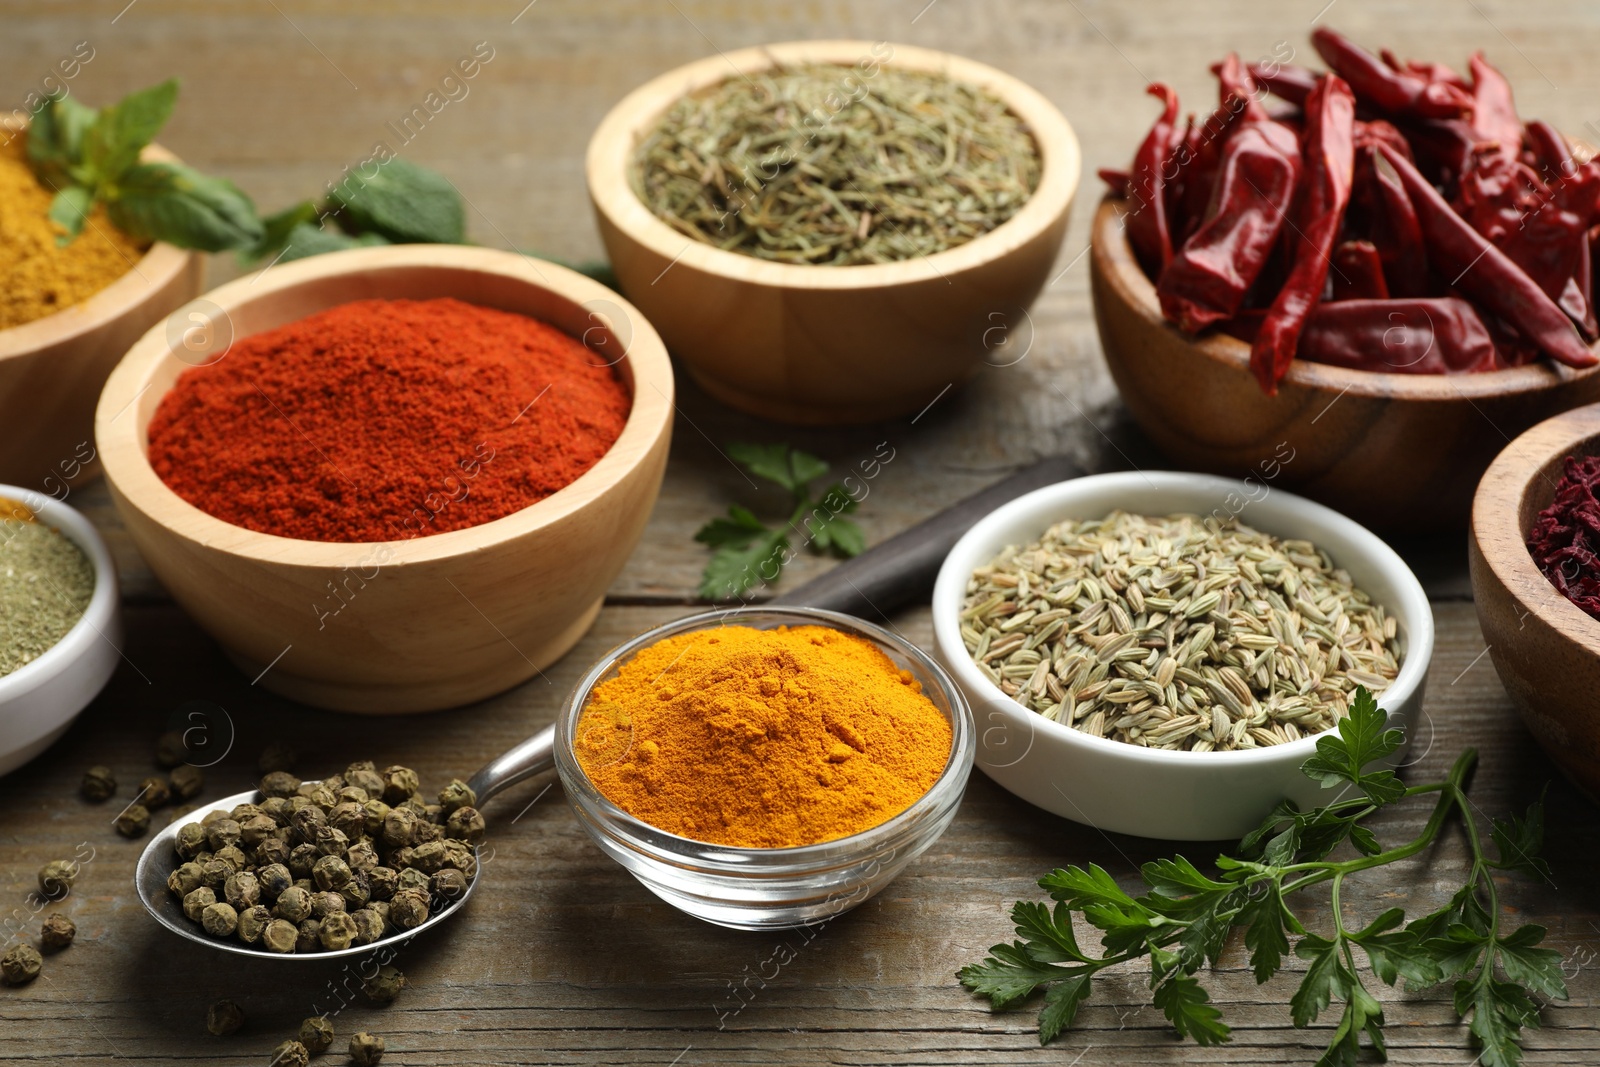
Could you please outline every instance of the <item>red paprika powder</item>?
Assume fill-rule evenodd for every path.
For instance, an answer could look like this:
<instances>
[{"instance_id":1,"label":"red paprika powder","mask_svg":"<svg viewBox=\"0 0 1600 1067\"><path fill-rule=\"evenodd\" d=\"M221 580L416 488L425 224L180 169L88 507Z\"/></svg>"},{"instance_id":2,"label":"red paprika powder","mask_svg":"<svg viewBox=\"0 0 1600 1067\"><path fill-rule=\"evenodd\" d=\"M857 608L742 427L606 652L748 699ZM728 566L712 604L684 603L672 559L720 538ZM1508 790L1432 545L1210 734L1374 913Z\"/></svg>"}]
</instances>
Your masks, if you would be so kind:
<instances>
[{"instance_id":1,"label":"red paprika powder","mask_svg":"<svg viewBox=\"0 0 1600 1067\"><path fill-rule=\"evenodd\" d=\"M357 301L238 341L220 362L186 371L159 405L148 429L150 463L165 483L191 504L227 522L264 533L315 541L366 542L397 540L466 528L506 516L558 491L591 468L618 438L631 408L630 394L605 358L547 323L450 299Z\"/></svg>"}]
</instances>

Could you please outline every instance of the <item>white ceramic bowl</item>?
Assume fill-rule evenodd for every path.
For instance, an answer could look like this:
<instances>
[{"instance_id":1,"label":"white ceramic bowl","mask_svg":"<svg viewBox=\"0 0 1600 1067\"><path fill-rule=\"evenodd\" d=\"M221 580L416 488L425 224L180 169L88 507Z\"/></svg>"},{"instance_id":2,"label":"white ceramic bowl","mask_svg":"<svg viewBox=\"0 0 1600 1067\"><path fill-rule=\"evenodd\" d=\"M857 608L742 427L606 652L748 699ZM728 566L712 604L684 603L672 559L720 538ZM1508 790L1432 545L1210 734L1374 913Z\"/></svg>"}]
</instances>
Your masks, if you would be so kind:
<instances>
[{"instance_id":1,"label":"white ceramic bowl","mask_svg":"<svg viewBox=\"0 0 1600 1067\"><path fill-rule=\"evenodd\" d=\"M119 661L122 636L118 586L114 565L103 539L83 515L60 501L17 486L0 485L0 496L22 503L35 513L39 521L58 530L82 549L96 572L95 588L84 614L67 634L35 660L0 678L0 775L6 774L34 758L55 742L109 681Z\"/></svg>"},{"instance_id":2,"label":"white ceramic bowl","mask_svg":"<svg viewBox=\"0 0 1600 1067\"><path fill-rule=\"evenodd\" d=\"M1052 523L1069 518L1097 518L1117 509L1150 515L1236 513L1241 522L1272 535L1312 540L1352 575L1353 582L1397 617L1403 652L1399 675L1379 699L1394 724L1408 728L1419 712L1435 634L1431 608L1421 585L1400 557L1375 535L1332 509L1261 484L1190 473L1137 471L1089 476L1039 489L999 508L969 530L950 552L939 574L932 601L937 655L968 697L978 727L977 765L998 784L1034 805L1104 831L1175 840L1215 840L1240 837L1259 824L1278 800L1287 797L1303 807L1325 803L1334 796L1300 773L1300 765L1315 752L1316 737L1249 751L1197 753L1155 750L1084 734L1025 709L988 680L973 663L960 636L959 616L971 572L1008 546L1037 540Z\"/></svg>"}]
</instances>

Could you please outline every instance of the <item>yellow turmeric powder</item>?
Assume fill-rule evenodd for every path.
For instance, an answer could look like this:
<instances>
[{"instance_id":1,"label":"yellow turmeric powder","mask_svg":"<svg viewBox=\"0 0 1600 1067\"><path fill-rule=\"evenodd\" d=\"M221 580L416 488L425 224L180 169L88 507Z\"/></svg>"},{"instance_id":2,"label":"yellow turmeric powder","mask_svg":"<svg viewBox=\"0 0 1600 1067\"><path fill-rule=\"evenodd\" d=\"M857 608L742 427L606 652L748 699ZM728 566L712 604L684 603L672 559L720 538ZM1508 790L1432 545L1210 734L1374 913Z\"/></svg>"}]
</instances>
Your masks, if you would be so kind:
<instances>
[{"instance_id":1,"label":"yellow turmeric powder","mask_svg":"<svg viewBox=\"0 0 1600 1067\"><path fill-rule=\"evenodd\" d=\"M39 183L25 159L26 134L0 145L0 330L22 325L85 301L132 269L148 246L112 226L102 207L95 207L82 233L63 249L56 246L57 229L47 217L53 194Z\"/></svg>"},{"instance_id":2,"label":"yellow turmeric powder","mask_svg":"<svg viewBox=\"0 0 1600 1067\"><path fill-rule=\"evenodd\" d=\"M575 745L580 763L597 790L637 819L681 837L741 847L791 847L827 841L870 829L903 811L932 787L947 763L952 743L952 727L910 674L899 669L880 649L860 637L820 626L768 629L727 626L669 637L639 652L615 677L596 686L579 721Z\"/></svg>"}]
</instances>

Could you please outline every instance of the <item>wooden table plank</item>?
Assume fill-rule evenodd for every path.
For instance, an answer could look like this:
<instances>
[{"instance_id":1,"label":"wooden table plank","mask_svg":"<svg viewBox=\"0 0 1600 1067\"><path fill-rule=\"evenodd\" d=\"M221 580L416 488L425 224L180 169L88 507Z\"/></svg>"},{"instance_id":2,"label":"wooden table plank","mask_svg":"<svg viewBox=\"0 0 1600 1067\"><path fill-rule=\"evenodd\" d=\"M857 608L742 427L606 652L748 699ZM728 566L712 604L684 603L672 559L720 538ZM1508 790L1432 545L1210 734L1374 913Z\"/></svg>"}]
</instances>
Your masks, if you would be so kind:
<instances>
[{"instance_id":1,"label":"wooden table plank","mask_svg":"<svg viewBox=\"0 0 1600 1067\"><path fill-rule=\"evenodd\" d=\"M186 83L178 114L162 141L192 163L235 179L269 210L310 194L366 155L455 59L483 39L496 51L466 99L450 104L403 152L448 174L470 200L474 240L583 260L600 254L581 178L587 134L612 102L648 76L716 50L796 37L855 36L947 48L1015 72L1064 108L1083 141L1086 174L1056 279L1032 309L1032 347L1017 365L987 368L913 424L800 432L727 412L685 381L662 503L591 634L543 680L466 710L407 719L355 719L292 706L250 686L168 600L124 535L101 485L73 495L113 544L129 609L128 665L59 746L0 785L0 912L32 929L29 894L38 866L86 841L96 852L69 904L81 936L31 987L0 990L0 1062L256 1063L307 1014L348 1000L337 965L225 962L160 930L143 915L129 884L137 847L110 832L112 809L75 798L82 768L106 761L128 785L150 771L150 743L188 700L220 706L236 731L233 750L212 772L207 797L246 788L255 754L272 737L314 728L333 766L360 754L417 765L427 781L463 774L548 721L586 664L624 637L690 609L704 554L691 532L732 501L763 505L718 451L731 440L792 441L846 468L886 441L895 451L859 517L875 542L1039 456L1072 453L1094 469L1164 465L1128 426L1098 351L1081 255L1098 189L1094 168L1125 165L1154 105L1140 93L1149 77L1170 81L1196 109L1215 99L1206 66L1223 53L1308 57L1311 16L1401 53L1456 62L1480 46L1511 76L1522 109L1576 133L1594 120L1590 52L1600 14L1595 4L1344 0L1327 12L1229 0L1213 4L939 0L733 4L720 0L537 1L319 5L305 0L246 5L167 0L25 0L9 5L0 45L0 97L19 101L78 40L96 50L71 87L94 104L175 73ZM490 805L494 854L483 889L448 931L408 946L400 962L414 983L391 1009L341 1008L335 1027L384 1032L393 1064L670 1063L1301 1063L1315 1058L1321 1035L1287 1026L1292 977L1257 990L1235 949L1206 983L1239 1031L1232 1046L1208 1051L1172 1039L1135 974L1105 986L1061 1044L1039 1050L1031 1012L993 1014L954 983L953 972L1010 934L1004 910L1053 865L1097 861L1122 878L1175 845L1100 834L1030 808L976 774L952 830L882 895L813 936L736 934L687 919L651 896L587 842L556 791L532 782ZM1484 753L1472 798L1488 816L1523 807L1555 773L1511 714L1472 614L1459 535L1399 546L1434 596L1440 631L1413 777L1437 777L1467 743ZM1573 999L1550 1007L1529 1042L1529 1064L1600 1061L1599 823L1593 806L1560 780L1551 785L1549 831L1556 889L1507 879L1506 906L1551 928L1550 943L1565 954ZM1382 990L1396 1062L1470 1064L1476 1055L1445 1003ZM1464 868L1462 842L1452 837L1433 856L1389 869L1362 907L1435 905ZM205 1005L224 994L244 1002L252 1022L228 1041L204 1034ZM924 609L894 619L915 641L930 642ZM757 989L776 947L787 939L796 957ZM1422 814L1408 811L1384 824L1397 837L1417 828ZM828 563L803 557L784 581L797 582ZM235 276L237 266L213 256L212 282Z\"/></svg>"}]
</instances>

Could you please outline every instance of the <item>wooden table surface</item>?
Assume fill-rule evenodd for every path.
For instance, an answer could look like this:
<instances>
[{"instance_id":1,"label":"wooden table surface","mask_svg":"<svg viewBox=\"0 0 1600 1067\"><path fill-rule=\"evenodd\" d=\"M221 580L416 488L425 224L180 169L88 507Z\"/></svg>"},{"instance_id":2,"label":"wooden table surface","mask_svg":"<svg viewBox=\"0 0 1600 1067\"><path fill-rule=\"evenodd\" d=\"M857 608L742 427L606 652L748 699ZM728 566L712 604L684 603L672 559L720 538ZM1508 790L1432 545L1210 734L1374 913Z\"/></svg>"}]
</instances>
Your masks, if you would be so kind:
<instances>
[{"instance_id":1,"label":"wooden table surface","mask_svg":"<svg viewBox=\"0 0 1600 1067\"><path fill-rule=\"evenodd\" d=\"M1313 18L1403 54L1459 63L1480 47L1510 75L1524 114L1600 135L1592 59L1600 6L1496 0L1112 3L1108 0L903 0L731 3L718 0L473 0L327 5L307 1L12 0L0 32L0 99L17 104L84 40L93 53L70 86L95 105L176 73L185 89L163 143L194 164L237 180L267 210L313 194L366 156L459 59L485 40L495 52L465 98L448 104L402 152L449 175L467 199L473 240L580 260L599 256L580 166L589 131L614 100L647 77L715 50L801 37L850 36L946 48L1001 67L1034 84L1066 112L1083 140L1086 177L1056 278L1037 303L1027 357L942 398L920 421L836 431L784 430L726 411L683 381L671 465L650 528L590 634L546 676L472 709L401 719L357 719L296 707L253 688L165 596L124 535L102 486L73 496L109 537L123 576L128 632L124 665L106 692L54 749L0 783L0 901L8 935L37 932L30 893L38 866L85 844L94 855L67 905L80 934L32 986L0 989L0 1062L258 1063L309 1014L332 1011L340 1040L365 1027L389 1039L387 1064L1034 1063L1310 1063L1327 1036L1288 1025L1293 975L1258 989L1236 948L1205 981L1236 1030L1233 1045L1206 1051L1172 1037L1136 974L1103 987L1057 1046L1038 1048L1032 1011L996 1015L958 986L953 973L1011 934L1005 910L1053 865L1097 862L1121 878L1174 845L1103 834L1032 809L976 774L952 830L882 894L814 936L730 932L685 917L652 897L590 844L548 782L530 782L489 805L494 858L481 891L447 929L400 953L411 987L387 1010L350 1001L336 964L239 963L166 934L144 915L130 884L138 848L110 829L118 805L88 806L74 791L87 765L109 763L127 786L152 771L151 743L189 701L208 701L229 755L209 771L208 798L248 787L256 755L269 740L310 731L313 774L360 756L415 765L428 781L463 775L549 721L567 688L602 651L645 627L690 611L704 550L690 540L698 523L750 491L718 451L729 440L787 440L848 466L886 440L896 451L859 516L875 542L1037 457L1066 451L1102 468L1160 464L1126 422L1097 349L1083 255L1097 167L1124 165L1151 117L1145 82L1169 80L1193 107L1213 98L1207 65L1223 54L1307 56ZM1472 799L1491 816L1525 807L1557 775L1516 720L1484 650L1466 582L1463 538L1402 545L1432 593L1440 630L1412 779L1436 778L1469 743L1484 754ZM1549 943L1564 954L1572 999L1548 1006L1527 1043L1529 1064L1600 1063L1600 825L1593 806L1561 779L1550 784L1548 833L1555 888L1509 879L1502 892L1508 909L1550 927ZM1471 1064L1477 1055L1446 1001L1383 989L1395 1062ZM1433 854L1388 870L1351 906L1358 919L1392 903L1431 909L1464 870L1462 843L1449 839ZM248 1026L228 1040L206 1035L205 1007L226 995L246 1007ZM893 621L925 646L931 633L925 608ZM805 558L783 580L789 585L827 565ZM1385 824L1397 838L1418 826L1416 813ZM768 962L786 941L796 952L782 969ZM238 272L215 256L213 282Z\"/></svg>"}]
</instances>

